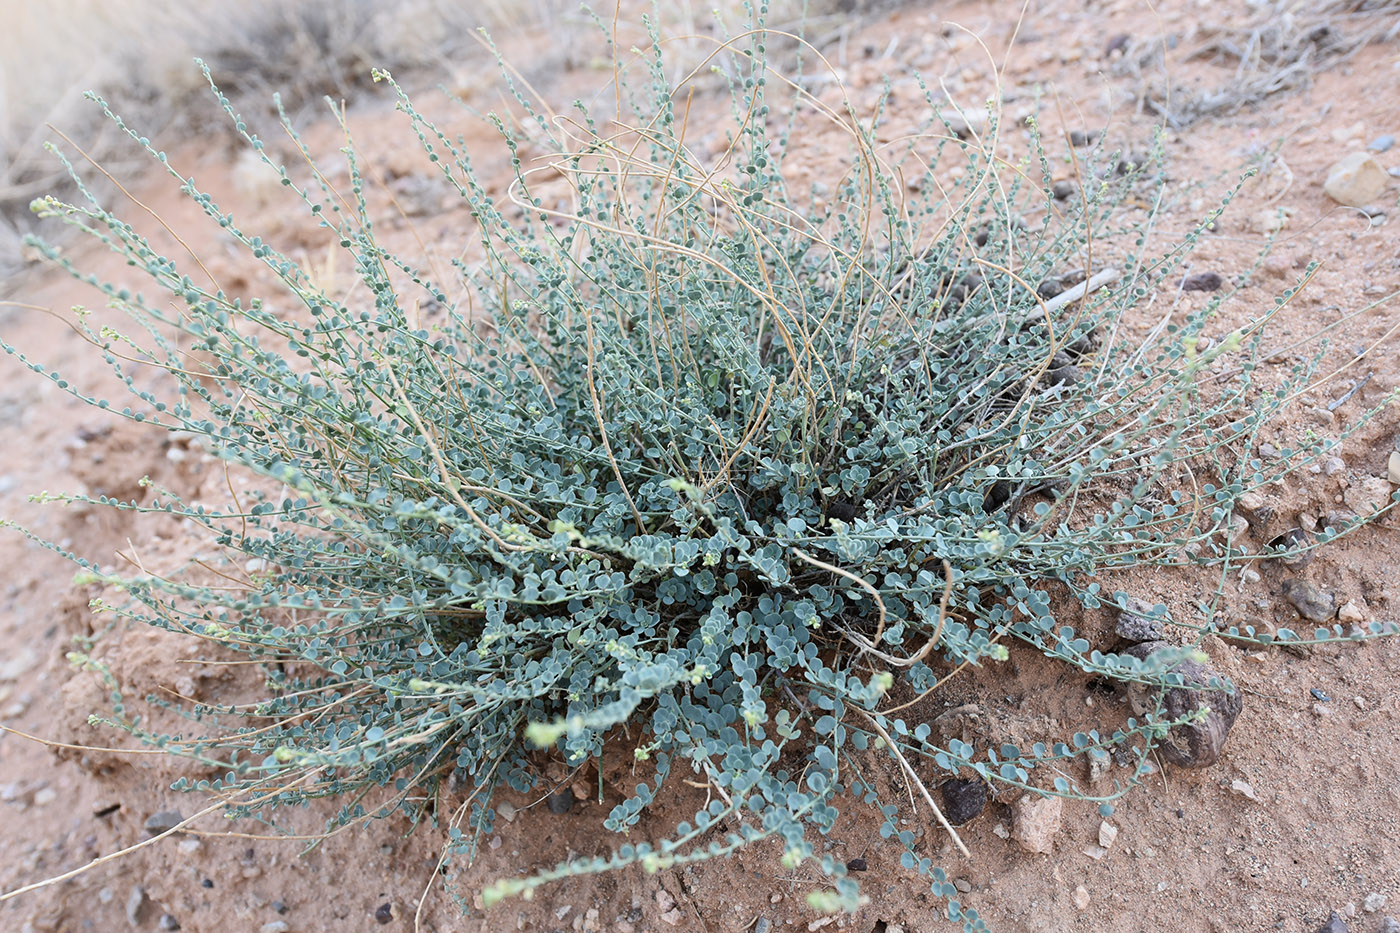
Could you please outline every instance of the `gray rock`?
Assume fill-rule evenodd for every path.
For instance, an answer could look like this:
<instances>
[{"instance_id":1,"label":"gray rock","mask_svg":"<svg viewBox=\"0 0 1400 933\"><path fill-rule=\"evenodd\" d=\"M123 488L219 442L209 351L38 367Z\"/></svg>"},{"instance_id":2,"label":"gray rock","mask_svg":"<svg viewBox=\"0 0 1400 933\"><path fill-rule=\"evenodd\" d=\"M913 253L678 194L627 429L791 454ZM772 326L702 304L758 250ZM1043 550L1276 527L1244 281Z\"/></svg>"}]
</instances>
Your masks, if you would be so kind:
<instances>
[{"instance_id":1,"label":"gray rock","mask_svg":"<svg viewBox=\"0 0 1400 933\"><path fill-rule=\"evenodd\" d=\"M1188 276L1181 282L1181 289L1186 292L1195 291L1215 291L1222 287L1223 279L1217 272L1207 272Z\"/></svg>"},{"instance_id":2,"label":"gray rock","mask_svg":"<svg viewBox=\"0 0 1400 933\"><path fill-rule=\"evenodd\" d=\"M1154 606L1146 601L1135 597L1129 597L1124 608L1120 609L1115 627L1115 633L1125 640L1138 643L1160 640L1164 634L1164 620L1159 616L1153 617Z\"/></svg>"},{"instance_id":3,"label":"gray rock","mask_svg":"<svg viewBox=\"0 0 1400 933\"><path fill-rule=\"evenodd\" d=\"M1377 933L1400 933L1400 920L1387 916L1382 921Z\"/></svg>"},{"instance_id":4,"label":"gray rock","mask_svg":"<svg viewBox=\"0 0 1400 933\"><path fill-rule=\"evenodd\" d=\"M1371 892L1365 898L1362 905L1363 909L1369 913L1374 913L1384 908L1388 900L1387 896L1378 892Z\"/></svg>"},{"instance_id":5,"label":"gray rock","mask_svg":"<svg viewBox=\"0 0 1400 933\"><path fill-rule=\"evenodd\" d=\"M1335 595L1328 593L1323 593L1300 578L1294 577L1284 580L1282 587L1283 595L1302 617L1312 622L1319 623L1330 621L1336 614L1337 606Z\"/></svg>"},{"instance_id":6,"label":"gray rock","mask_svg":"<svg viewBox=\"0 0 1400 933\"><path fill-rule=\"evenodd\" d=\"M1317 929L1315 933L1350 933L1349 927L1335 911L1332 911L1327 922Z\"/></svg>"},{"instance_id":7,"label":"gray rock","mask_svg":"<svg viewBox=\"0 0 1400 933\"><path fill-rule=\"evenodd\" d=\"M1057 200L1065 200L1071 197L1078 191L1078 187L1075 182L1067 180L1062 180L1054 183L1051 190L1053 197Z\"/></svg>"},{"instance_id":8,"label":"gray rock","mask_svg":"<svg viewBox=\"0 0 1400 933\"><path fill-rule=\"evenodd\" d=\"M575 795L571 787L563 787L551 794L548 798L547 805L551 813L558 815L568 814L575 802Z\"/></svg>"},{"instance_id":9,"label":"gray rock","mask_svg":"<svg viewBox=\"0 0 1400 933\"><path fill-rule=\"evenodd\" d=\"M149 816L144 823L144 829L149 835L154 836L170 830L185 820L179 810L163 810Z\"/></svg>"},{"instance_id":10,"label":"gray rock","mask_svg":"<svg viewBox=\"0 0 1400 933\"><path fill-rule=\"evenodd\" d=\"M146 916L148 912L149 904L144 889L138 885L131 888L125 904L125 912L129 925L134 928L139 928L145 926Z\"/></svg>"},{"instance_id":11,"label":"gray rock","mask_svg":"<svg viewBox=\"0 0 1400 933\"><path fill-rule=\"evenodd\" d=\"M158 929L164 931L171 931L180 930L181 926L177 918L170 914L163 914L158 923Z\"/></svg>"},{"instance_id":12,"label":"gray rock","mask_svg":"<svg viewBox=\"0 0 1400 933\"><path fill-rule=\"evenodd\" d=\"M1241 692L1207 687L1210 682L1223 680L1218 673L1206 665L1190 659L1183 659L1169 669L1182 678L1184 686L1167 688L1161 700L1166 718L1175 719L1187 716L1202 708L1210 708L1204 720L1173 726L1158 747L1164 759L1180 767L1197 768L1210 766L1218 761L1231 728L1242 709L1243 701ZM1152 689L1135 684L1131 688L1134 707L1143 713L1158 706L1158 696ZM1164 641L1152 641L1132 646L1126 653L1143 660L1161 650L1176 647Z\"/></svg>"},{"instance_id":13,"label":"gray rock","mask_svg":"<svg viewBox=\"0 0 1400 933\"><path fill-rule=\"evenodd\" d=\"M1367 148L1374 152L1383 153L1392 148L1395 142L1395 137L1391 134L1384 134L1371 141Z\"/></svg>"}]
</instances>

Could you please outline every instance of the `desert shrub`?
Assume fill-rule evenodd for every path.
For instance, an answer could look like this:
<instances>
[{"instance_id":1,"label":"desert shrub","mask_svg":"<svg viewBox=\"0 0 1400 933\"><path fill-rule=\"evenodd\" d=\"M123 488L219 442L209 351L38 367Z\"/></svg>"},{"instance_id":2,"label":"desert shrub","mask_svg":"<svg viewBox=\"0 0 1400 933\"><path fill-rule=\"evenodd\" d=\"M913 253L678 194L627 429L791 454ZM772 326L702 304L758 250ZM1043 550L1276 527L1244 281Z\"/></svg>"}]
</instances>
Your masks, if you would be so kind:
<instances>
[{"instance_id":1,"label":"desert shrub","mask_svg":"<svg viewBox=\"0 0 1400 933\"><path fill-rule=\"evenodd\" d=\"M224 575L120 575L81 555L69 556L130 598L97 605L125 620L192 634L261 663L267 690L258 704L189 707L191 732L153 733L120 693L111 723L217 772L177 786L224 795L230 816L263 815L322 796L341 802L333 827L403 807L420 817L444 780L474 788L450 824L449 853L467 858L493 822L492 791L542 789L544 749L577 765L624 741L650 776L609 813L606 828L627 832L678 769L712 785L715 800L660 843L622 843L612 855L494 884L486 900L530 892L554 878L638 862L652 870L777 837L792 863L815 857L811 837L834 826L842 800L879 807L887 836L969 930L981 927L867 774L878 753L1002 785L1099 802L1104 812L1150 769L1150 749L1178 721L1158 712L1024 749L939 745L889 697L923 695L966 665L998 665L1015 642L1089 675L1159 687L1182 683L1172 668L1193 646L1139 659L1100 650L1054 615L1057 600L1112 603L1097 577L1137 565L1232 565L1251 557L1229 533L1235 500L1324 455L1333 442L1308 440L1269 463L1250 455L1262 426L1308 382L1320 356L1261 386L1261 335L1292 289L1238 331L1203 339L1223 297L1134 343L1119 333L1123 316L1159 287L1219 212L1158 256L1115 209L1129 193L1158 200L1165 183L1163 153L1134 162L1101 150L1081 169L1083 195L1066 209L1053 201L1050 163L1035 136L1019 164L992 158L999 122L956 135L931 94L925 131L905 153L877 143L873 124L822 104L768 66L761 27L715 47L732 79L726 140L708 162L689 144L685 88L667 81L661 42L620 72L618 121L596 124L583 106L552 120L521 93L514 116L496 118L515 170L508 193L492 196L464 150L399 92L409 129L469 208L476 225L447 281L380 245L353 148L348 193L269 160L292 198L352 256L366 297L348 305L325 293L283 252L245 229L133 130L127 130L234 241L282 282L281 292L245 303L215 290L98 202L39 201L34 209L90 233L127 259L161 298L92 276L38 242L132 319L129 332L83 326L133 396L128 406L88 397L38 363L30 367L113 415L189 434L229 467L260 478L253 493L219 508L158 489L149 500L102 505L181 516L226 554ZM850 149L846 165L823 164L821 187L795 191L783 169L793 130L809 111ZM1057 773L1116 744L1132 748L1134 776L1099 795ZM811 899L820 908L853 907L860 894L841 863L819 856L832 887ZM1340 628L1266 635L1230 628L1223 638L1309 642L1347 638ZM529 169L517 156L521 127L556 151L546 169ZM167 372L179 389L162 398L131 377L135 361ZM534 194L542 178L565 177L573 192L567 210ZM1093 284L1051 298L1050 278L1080 268ZM1203 620L1175 620L1196 642L1214 629ZM1238 378L1215 378L1227 359Z\"/></svg>"}]
</instances>

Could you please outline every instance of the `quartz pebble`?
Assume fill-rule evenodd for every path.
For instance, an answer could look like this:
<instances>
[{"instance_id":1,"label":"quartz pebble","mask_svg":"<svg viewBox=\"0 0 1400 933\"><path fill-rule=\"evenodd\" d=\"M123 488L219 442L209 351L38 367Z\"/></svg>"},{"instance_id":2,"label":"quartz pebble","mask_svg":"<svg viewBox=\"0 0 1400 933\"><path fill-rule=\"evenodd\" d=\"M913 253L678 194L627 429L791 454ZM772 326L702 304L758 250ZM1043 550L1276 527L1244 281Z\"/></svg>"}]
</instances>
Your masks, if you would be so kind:
<instances>
[{"instance_id":1,"label":"quartz pebble","mask_svg":"<svg viewBox=\"0 0 1400 933\"><path fill-rule=\"evenodd\" d=\"M1324 186L1325 193L1336 202L1348 206L1358 207L1376 199L1385 188L1387 177L1386 172L1372 156L1363 152L1351 152L1332 165Z\"/></svg>"}]
</instances>

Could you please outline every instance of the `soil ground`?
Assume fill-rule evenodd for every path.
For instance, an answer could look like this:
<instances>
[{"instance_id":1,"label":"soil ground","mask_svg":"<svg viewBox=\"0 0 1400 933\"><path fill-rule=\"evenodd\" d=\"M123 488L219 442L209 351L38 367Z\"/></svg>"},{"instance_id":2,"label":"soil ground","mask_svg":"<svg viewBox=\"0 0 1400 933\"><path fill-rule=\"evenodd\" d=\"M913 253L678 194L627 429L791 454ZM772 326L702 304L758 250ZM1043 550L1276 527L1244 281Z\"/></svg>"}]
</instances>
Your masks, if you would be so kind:
<instances>
[{"instance_id":1,"label":"soil ground","mask_svg":"<svg viewBox=\"0 0 1400 933\"><path fill-rule=\"evenodd\" d=\"M1340 373L1303 394L1274 425L1267 441L1281 447L1305 433L1339 436L1400 385L1394 326L1400 319L1400 181L1392 181L1370 212L1339 206L1322 192L1330 165L1386 134L1400 134L1400 44L1370 44L1344 60L1315 57L1309 85L1192 121L1192 104L1244 86L1241 70L1211 42L1246 40L1257 4L1006 2L906 6L851 21L824 45L856 107L868 107L886 77L894 87L894 124L918 107L908 72L916 66L966 109L1000 93L1008 135L1039 93L1048 148L1063 155L1068 131L1102 133L1108 147L1140 152L1163 127L1172 196L1153 233L1164 242L1185 236L1248 165L1262 168L1190 257L1187 270L1233 278L1253 268L1265 243L1261 215L1287 218L1266 260L1220 310L1219 335L1271 304L1314 261L1322 266L1272 331L1278 373L1317 345L1289 346L1330 327L1322 374ZM1117 805L1108 850L1094 806L1069 804L1051 854L1031 854L1009 839L1010 800L997 800L961 831L972 857L960 856L888 763L870 757L903 819L995 931L1314 931L1336 910L1352 930L1375 932L1400 905L1400 642L1393 640L1286 652L1205 639L1213 663L1245 691L1245 706L1218 765L1192 772L1168 767ZM638 870L569 881L484 913L473 893L493 878L607 851L620 841L599 830L627 769L609 762L566 816L519 797L475 863L436 880L444 828L389 819L341 833L313 848L211 815L194 830L0 904L0 929L44 931L145 929L302 931L380 929L459 930L946 930L942 905L878 835L879 821L851 802L825 848L843 859L864 858L867 905L854 915L825 918L804 905L820 875L780 869L776 849L760 846L733 859L650 875ZM107 687L65 660L74 640L99 630L69 563L11 533L0 538L0 725L0 888L5 893L71 870L144 839L146 818L165 809L191 815L201 804L168 788L185 767L156 754L133 754L120 733L87 722L107 709ZM160 433L119 425L8 359L0 361L0 512L80 553L107 558L117 549L156 565L200 546L175 522L133 523L106 511L30 505L30 492L79 489L130 498L144 475L194 495L225 480L219 467ZM1025 651L1004 664L957 679L903 714L923 722L968 703L979 709L957 725L979 740L1022 743L1122 721L1123 701ZM1282 584L1299 575L1364 621L1396 621L1400 605L1400 525L1392 515L1321 551L1301 570L1261 561L1225 582L1230 622L1299 626ZM384 235L446 259L455 254L466 217L437 189L401 118L381 100L352 111L350 128L403 212ZM232 147L159 143L249 226L291 250L325 283L354 292L322 233L291 218ZM1385 474L1400 420L1394 406L1345 441L1339 462L1295 475L1268 494L1276 514L1317 517L1360 508ZM101 638L100 654L129 692L211 697L236 689L242 674L169 634L119 628ZM54 316L13 308L0 319L2 339L94 392L110 378L97 354ZM128 188L179 231L231 293L258 293L258 267L231 253L155 171ZM1220 584L1213 571L1172 568L1108 582L1191 617L1195 598ZM7 285L9 300L61 312L94 296L54 270L36 267ZM814 122L799 133L791 167L799 185L823 178L843 159L839 138ZM705 802L705 791L680 783L637 833L658 836ZM1128 320L1131 339L1204 296L1157 294ZM605 86L607 73L558 61L542 92ZM1106 610L1070 619L1086 637L1109 639L1113 622ZM456 128L488 151L502 151L482 122L462 115ZM334 154L338 130L328 122L306 133L313 152ZM120 275L120 263L73 245L80 266ZM482 109L498 101L489 82L472 81L458 91ZM328 812L311 808L292 823L314 833ZM521 35L506 52L524 56L548 37ZM1375 154L1386 168L1400 167L1399 148ZM1058 160L1057 178L1073 177L1073 164ZM840 100L835 82L818 94Z\"/></svg>"}]
</instances>

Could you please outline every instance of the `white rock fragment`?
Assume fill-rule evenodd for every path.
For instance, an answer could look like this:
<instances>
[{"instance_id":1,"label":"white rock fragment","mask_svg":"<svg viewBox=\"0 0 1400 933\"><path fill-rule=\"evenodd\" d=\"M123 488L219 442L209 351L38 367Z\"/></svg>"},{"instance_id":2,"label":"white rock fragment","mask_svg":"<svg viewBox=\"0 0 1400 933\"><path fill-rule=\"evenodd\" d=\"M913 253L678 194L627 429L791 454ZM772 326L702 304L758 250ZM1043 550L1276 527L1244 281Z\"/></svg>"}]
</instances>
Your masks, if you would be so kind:
<instances>
[{"instance_id":1,"label":"white rock fragment","mask_svg":"<svg viewBox=\"0 0 1400 933\"><path fill-rule=\"evenodd\" d=\"M1266 208L1257 212L1250 217L1247 225L1249 230L1256 233L1270 235L1278 232L1286 226L1288 217L1291 212L1286 208Z\"/></svg>"},{"instance_id":2,"label":"white rock fragment","mask_svg":"<svg viewBox=\"0 0 1400 933\"><path fill-rule=\"evenodd\" d=\"M1053 849L1054 838L1061 828L1063 805L1060 797L1040 797L1027 793L1013 804L1014 818L1012 838L1023 848L1031 852L1049 854Z\"/></svg>"},{"instance_id":3,"label":"white rock fragment","mask_svg":"<svg viewBox=\"0 0 1400 933\"><path fill-rule=\"evenodd\" d=\"M1386 906L1388 900L1387 896L1378 892L1372 892L1365 897L1362 906L1365 911L1369 913L1373 913L1377 912Z\"/></svg>"},{"instance_id":4,"label":"white rock fragment","mask_svg":"<svg viewBox=\"0 0 1400 933\"><path fill-rule=\"evenodd\" d=\"M1337 203L1349 206L1358 207L1376 199L1385 188L1388 178L1387 173L1372 156L1364 152L1353 152L1342 158L1331 167L1324 186L1325 193Z\"/></svg>"},{"instance_id":5,"label":"white rock fragment","mask_svg":"<svg viewBox=\"0 0 1400 933\"><path fill-rule=\"evenodd\" d=\"M1391 452L1388 459L1387 474L1387 479L1391 484L1400 485L1400 450Z\"/></svg>"},{"instance_id":6,"label":"white rock fragment","mask_svg":"<svg viewBox=\"0 0 1400 933\"><path fill-rule=\"evenodd\" d=\"M1103 846L1096 844L1090 844L1082 850L1085 855L1094 860L1100 860L1106 855L1108 850Z\"/></svg>"},{"instance_id":7,"label":"white rock fragment","mask_svg":"<svg viewBox=\"0 0 1400 933\"><path fill-rule=\"evenodd\" d=\"M1231 782L1230 787L1230 791L1254 801L1258 801L1255 791L1249 783L1240 779L1236 779Z\"/></svg>"},{"instance_id":8,"label":"white rock fragment","mask_svg":"<svg viewBox=\"0 0 1400 933\"><path fill-rule=\"evenodd\" d=\"M1384 478L1373 476L1360 476L1343 492L1344 503L1359 515L1366 516L1389 505L1392 491L1391 484Z\"/></svg>"},{"instance_id":9,"label":"white rock fragment","mask_svg":"<svg viewBox=\"0 0 1400 933\"><path fill-rule=\"evenodd\" d=\"M1002 822L997 822L992 829L993 834L1002 839L1006 839L1010 838L1010 833Z\"/></svg>"},{"instance_id":10,"label":"white rock fragment","mask_svg":"<svg viewBox=\"0 0 1400 933\"><path fill-rule=\"evenodd\" d=\"M1098 831L1098 837L1099 845L1106 850L1112 847L1119 833L1119 828L1106 821L1102 821Z\"/></svg>"},{"instance_id":11,"label":"white rock fragment","mask_svg":"<svg viewBox=\"0 0 1400 933\"><path fill-rule=\"evenodd\" d=\"M1079 911L1083 911L1087 909L1090 903L1091 899L1087 890L1082 884L1075 888L1073 895L1074 905Z\"/></svg>"},{"instance_id":12,"label":"white rock fragment","mask_svg":"<svg viewBox=\"0 0 1400 933\"><path fill-rule=\"evenodd\" d=\"M1365 611L1357 604L1356 600L1349 600L1340 607L1338 611L1338 619L1343 622L1348 623L1361 623L1366 621L1367 617Z\"/></svg>"}]
</instances>

